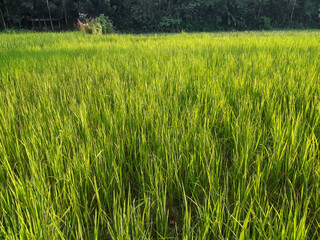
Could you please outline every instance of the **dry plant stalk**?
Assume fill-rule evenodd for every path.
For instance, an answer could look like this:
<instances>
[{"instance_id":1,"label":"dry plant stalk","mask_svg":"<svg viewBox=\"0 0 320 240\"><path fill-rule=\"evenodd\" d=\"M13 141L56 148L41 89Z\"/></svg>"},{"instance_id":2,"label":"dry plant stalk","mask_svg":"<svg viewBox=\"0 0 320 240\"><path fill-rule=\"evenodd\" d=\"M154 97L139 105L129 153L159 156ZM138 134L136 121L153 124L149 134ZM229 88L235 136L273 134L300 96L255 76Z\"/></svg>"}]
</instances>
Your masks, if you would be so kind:
<instances>
[{"instance_id":1,"label":"dry plant stalk","mask_svg":"<svg viewBox=\"0 0 320 240\"><path fill-rule=\"evenodd\" d=\"M81 31L85 33L86 33L86 25L83 23L78 19L78 26Z\"/></svg>"}]
</instances>

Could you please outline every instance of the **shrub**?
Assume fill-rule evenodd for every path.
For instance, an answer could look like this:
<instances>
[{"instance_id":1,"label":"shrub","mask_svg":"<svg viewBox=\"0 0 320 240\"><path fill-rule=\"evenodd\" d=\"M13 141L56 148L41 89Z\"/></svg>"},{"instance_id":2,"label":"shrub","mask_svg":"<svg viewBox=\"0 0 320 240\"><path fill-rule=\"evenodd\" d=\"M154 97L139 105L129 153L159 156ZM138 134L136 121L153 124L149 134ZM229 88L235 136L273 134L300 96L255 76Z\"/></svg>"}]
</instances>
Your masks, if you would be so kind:
<instances>
[{"instance_id":1,"label":"shrub","mask_svg":"<svg viewBox=\"0 0 320 240\"><path fill-rule=\"evenodd\" d=\"M258 21L258 25L260 29L265 29L267 30L272 28L272 25L271 18L263 16L264 17L260 17L260 19Z\"/></svg>"},{"instance_id":2,"label":"shrub","mask_svg":"<svg viewBox=\"0 0 320 240\"><path fill-rule=\"evenodd\" d=\"M102 28L102 33L105 34L109 34L113 32L113 25L110 19L106 16L103 15L105 14L101 14L100 16L92 20L95 24L100 24Z\"/></svg>"},{"instance_id":3,"label":"shrub","mask_svg":"<svg viewBox=\"0 0 320 240\"><path fill-rule=\"evenodd\" d=\"M113 32L113 25L110 19L102 14L99 17L92 19L85 23L78 22L79 26L79 27L84 33L91 34L97 34L95 35L104 34L109 34Z\"/></svg>"},{"instance_id":4,"label":"shrub","mask_svg":"<svg viewBox=\"0 0 320 240\"><path fill-rule=\"evenodd\" d=\"M86 29L88 31L85 31L89 34L94 34L98 35L102 34L102 27L100 23L99 22L95 22L91 21L87 24Z\"/></svg>"}]
</instances>

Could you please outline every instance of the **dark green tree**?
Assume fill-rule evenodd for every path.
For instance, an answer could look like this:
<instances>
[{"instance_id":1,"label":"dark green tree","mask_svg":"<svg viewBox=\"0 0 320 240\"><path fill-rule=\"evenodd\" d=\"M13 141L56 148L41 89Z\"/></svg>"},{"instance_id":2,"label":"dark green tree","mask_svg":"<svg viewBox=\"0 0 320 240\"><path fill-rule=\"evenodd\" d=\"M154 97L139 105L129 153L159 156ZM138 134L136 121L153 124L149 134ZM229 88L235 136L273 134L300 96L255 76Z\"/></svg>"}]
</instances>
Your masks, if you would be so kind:
<instances>
[{"instance_id":1,"label":"dark green tree","mask_svg":"<svg viewBox=\"0 0 320 240\"><path fill-rule=\"evenodd\" d=\"M20 28L25 26L22 23L24 19L31 18L50 18L50 29L53 29L52 19L56 18L63 19L66 27L71 27L67 19L76 19L79 12L88 14L93 17L103 14L112 20L116 30L134 32L175 32L183 30L190 31L208 31L236 29L234 30L255 29L284 28L291 27L305 28L310 27L319 27L319 0L0 0L0 28Z\"/></svg>"}]
</instances>

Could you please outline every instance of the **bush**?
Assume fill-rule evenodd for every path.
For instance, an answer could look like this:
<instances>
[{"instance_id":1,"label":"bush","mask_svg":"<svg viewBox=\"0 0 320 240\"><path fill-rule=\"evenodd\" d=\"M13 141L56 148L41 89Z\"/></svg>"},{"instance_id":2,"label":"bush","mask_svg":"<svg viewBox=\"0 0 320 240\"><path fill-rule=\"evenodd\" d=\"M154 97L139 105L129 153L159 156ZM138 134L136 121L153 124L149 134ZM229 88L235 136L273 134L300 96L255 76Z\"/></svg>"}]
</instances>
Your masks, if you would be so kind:
<instances>
[{"instance_id":1,"label":"bush","mask_svg":"<svg viewBox=\"0 0 320 240\"><path fill-rule=\"evenodd\" d=\"M102 28L101 24L97 22L91 22L93 21L89 22L86 26L86 33L90 34L94 34L98 35L102 34Z\"/></svg>"},{"instance_id":2,"label":"bush","mask_svg":"<svg viewBox=\"0 0 320 240\"><path fill-rule=\"evenodd\" d=\"M263 16L264 17L260 17L260 19L258 21L258 26L261 30L262 29L268 30L272 28L272 25L271 18Z\"/></svg>"},{"instance_id":3,"label":"bush","mask_svg":"<svg viewBox=\"0 0 320 240\"><path fill-rule=\"evenodd\" d=\"M104 16L104 14L101 14L100 16L92 20L92 22L93 22L98 25L100 24L101 28L103 34L108 34L113 33L113 25L111 21L108 17Z\"/></svg>"},{"instance_id":4,"label":"bush","mask_svg":"<svg viewBox=\"0 0 320 240\"><path fill-rule=\"evenodd\" d=\"M85 23L77 22L79 23L79 27L84 33L91 34L97 34L95 35L104 34L109 34L113 32L113 26L111 20L107 17L102 14L99 17L92 19Z\"/></svg>"}]
</instances>

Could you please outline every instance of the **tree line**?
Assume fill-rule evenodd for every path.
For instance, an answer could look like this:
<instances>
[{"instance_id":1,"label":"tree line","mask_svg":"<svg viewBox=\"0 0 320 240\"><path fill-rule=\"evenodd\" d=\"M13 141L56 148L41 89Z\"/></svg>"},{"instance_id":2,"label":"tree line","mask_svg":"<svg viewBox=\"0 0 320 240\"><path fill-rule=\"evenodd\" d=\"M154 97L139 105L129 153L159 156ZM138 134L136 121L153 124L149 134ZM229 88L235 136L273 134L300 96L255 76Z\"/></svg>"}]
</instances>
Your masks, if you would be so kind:
<instances>
[{"instance_id":1,"label":"tree line","mask_svg":"<svg viewBox=\"0 0 320 240\"><path fill-rule=\"evenodd\" d=\"M175 32L184 30L187 31L201 31L259 29L282 28L292 27L301 28L317 28L320 24L320 5L319 0L0 0L0 28L26 28L31 26L25 23L33 19L49 19L48 28L53 27L53 23L52 19L58 19L66 29L75 26L72 23L74 19L78 18L79 13L85 13L91 16L97 16L101 14L108 16L112 21L116 30L130 32Z\"/></svg>"}]
</instances>

